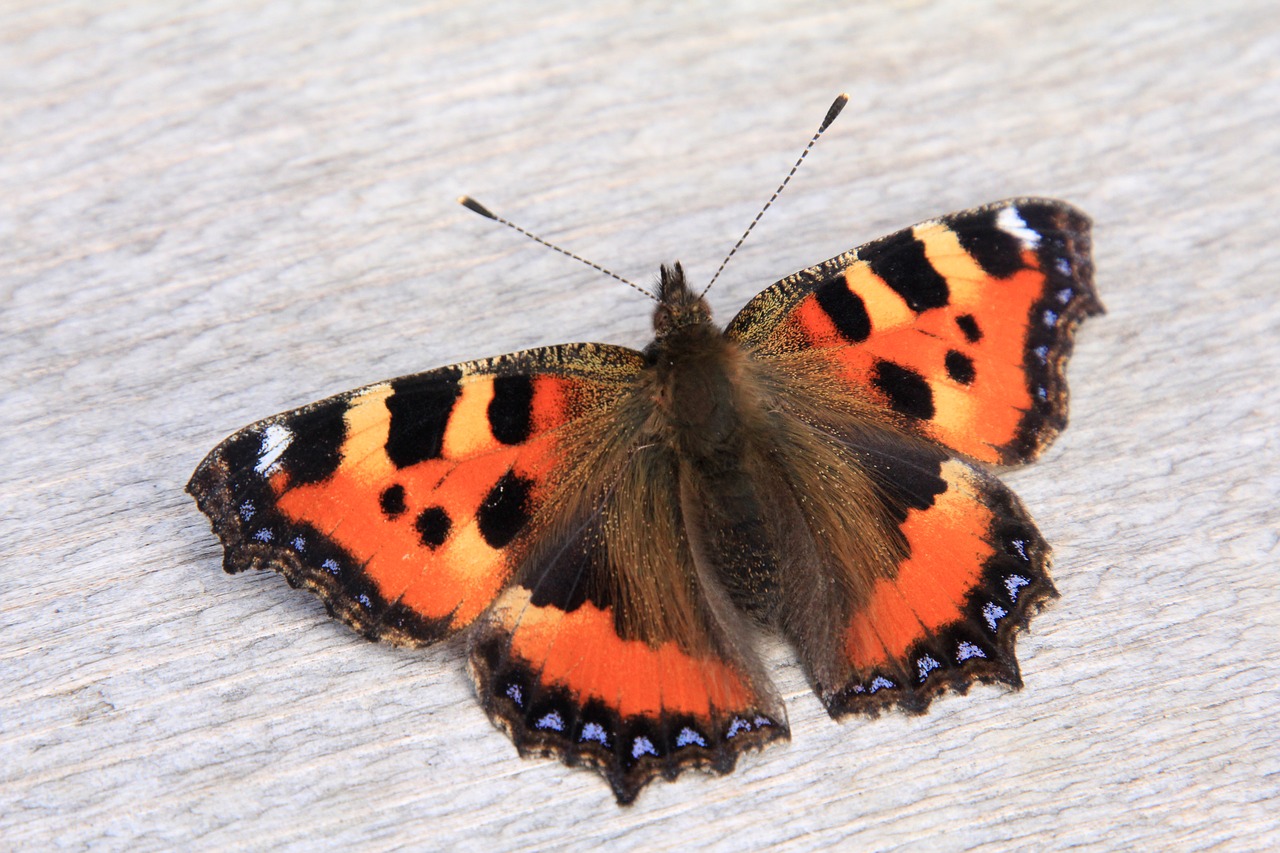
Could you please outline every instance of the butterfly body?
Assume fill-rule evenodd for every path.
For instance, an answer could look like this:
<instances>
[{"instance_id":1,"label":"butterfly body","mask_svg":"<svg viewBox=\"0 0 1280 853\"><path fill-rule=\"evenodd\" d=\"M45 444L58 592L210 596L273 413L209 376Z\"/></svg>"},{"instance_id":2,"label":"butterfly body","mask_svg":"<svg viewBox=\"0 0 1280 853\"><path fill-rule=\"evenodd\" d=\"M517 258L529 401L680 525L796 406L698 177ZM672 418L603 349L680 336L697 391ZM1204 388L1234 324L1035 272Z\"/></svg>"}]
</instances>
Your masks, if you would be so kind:
<instances>
[{"instance_id":1,"label":"butterfly body","mask_svg":"<svg viewBox=\"0 0 1280 853\"><path fill-rule=\"evenodd\" d=\"M1066 425L1065 365L1075 325L1101 308L1093 291L1087 218L1060 201L1015 199L917 225L784 279L754 298L722 331L677 266L662 271L653 342L642 352L600 344L563 345L461 364L362 388L252 425L229 438L205 458L188 487L225 545L227 571L272 567L321 596L333 614L372 639L420 646L465 629L471 636L470 670L485 709L522 750L599 768L621 802L630 802L649 779L695 766L727 773L743 750L789 736L784 706L753 650L760 629L774 631L792 643L817 694L833 716L897 707L920 713L938 693L980 681L1020 685L1013 636L1051 595L1047 546L1016 497L983 466L1029 461Z\"/></svg>"}]
</instances>

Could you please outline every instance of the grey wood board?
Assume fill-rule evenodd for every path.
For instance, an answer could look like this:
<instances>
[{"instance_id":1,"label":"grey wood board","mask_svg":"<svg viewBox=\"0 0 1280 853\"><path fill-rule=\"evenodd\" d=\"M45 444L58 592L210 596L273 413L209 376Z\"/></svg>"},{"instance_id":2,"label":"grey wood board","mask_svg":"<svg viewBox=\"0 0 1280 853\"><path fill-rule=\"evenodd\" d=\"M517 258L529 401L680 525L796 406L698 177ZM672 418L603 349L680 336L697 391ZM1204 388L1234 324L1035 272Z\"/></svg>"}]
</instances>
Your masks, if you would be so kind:
<instances>
[{"instance_id":1,"label":"grey wood board","mask_svg":"<svg viewBox=\"0 0 1280 853\"><path fill-rule=\"evenodd\" d=\"M0 838L6 846L126 849L238 847L744 849L1268 848L1278 844L1280 608L1278 589L1280 270L1280 17L1269 2L733 4L303 3L13 2L0 7L0 357L0 628ZM682 259L695 280L709 276L840 90L853 100L712 293L722 320L771 280L918 220L1016 194L1068 198L1095 217L1098 287L1110 313L1084 325L1071 366L1072 425L1040 463L1006 475L1053 544L1060 598L1019 642L1026 688L1016 694L987 687L937 701L928 716L830 721L786 648L766 642L765 656L789 707L793 741L744 758L736 774L655 783L624 810L594 774L519 757L474 702L460 642L413 652L366 644L275 575L224 576L217 542L181 487L204 452L240 425L346 388L463 359L574 339L644 345L649 306L634 293L459 208L461 193L633 279L650 281L659 262Z\"/></svg>"}]
</instances>

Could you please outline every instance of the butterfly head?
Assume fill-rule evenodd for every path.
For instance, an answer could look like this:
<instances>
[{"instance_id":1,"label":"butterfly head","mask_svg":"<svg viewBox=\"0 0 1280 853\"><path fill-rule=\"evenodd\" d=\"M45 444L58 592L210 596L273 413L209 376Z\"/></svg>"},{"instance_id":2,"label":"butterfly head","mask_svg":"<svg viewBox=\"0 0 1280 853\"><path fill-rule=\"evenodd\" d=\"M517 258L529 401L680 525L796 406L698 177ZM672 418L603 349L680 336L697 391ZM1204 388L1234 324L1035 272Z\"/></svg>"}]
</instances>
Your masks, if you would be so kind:
<instances>
[{"instance_id":1,"label":"butterfly head","mask_svg":"<svg viewBox=\"0 0 1280 853\"><path fill-rule=\"evenodd\" d=\"M659 305L654 314L654 328L658 339L666 338L675 331L691 326L711 326L711 312L707 301L690 290L681 265L677 262L673 266L662 265L658 290Z\"/></svg>"}]
</instances>

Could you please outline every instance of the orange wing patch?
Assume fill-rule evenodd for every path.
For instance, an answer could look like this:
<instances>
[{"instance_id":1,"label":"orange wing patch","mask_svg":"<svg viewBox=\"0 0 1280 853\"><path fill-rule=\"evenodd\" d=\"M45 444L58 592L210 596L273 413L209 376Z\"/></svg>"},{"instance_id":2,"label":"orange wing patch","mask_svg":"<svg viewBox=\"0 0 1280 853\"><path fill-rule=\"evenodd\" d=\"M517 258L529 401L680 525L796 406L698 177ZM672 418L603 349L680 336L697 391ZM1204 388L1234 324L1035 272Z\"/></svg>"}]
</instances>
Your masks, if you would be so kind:
<instances>
[{"instance_id":1,"label":"orange wing patch","mask_svg":"<svg viewBox=\"0 0 1280 853\"><path fill-rule=\"evenodd\" d=\"M749 709L755 700L747 681L720 660L693 657L670 640L653 645L640 640L624 640L615 634L613 613L587 602L569 614L555 607L532 605L528 591L517 587L507 592L495 607L495 620L512 635L510 653L540 672L543 684L568 689L585 701L595 700L609 704L623 717L647 715L655 717L665 713L687 715L709 719L716 715Z\"/></svg>"},{"instance_id":2,"label":"orange wing patch","mask_svg":"<svg viewBox=\"0 0 1280 853\"><path fill-rule=\"evenodd\" d=\"M473 622L509 582L517 557L511 545L526 532L560 464L558 449L565 428L627 394L630 378L639 368L639 355L618 348L581 345L540 350L456 366L374 385L254 425L229 438L204 461L188 485L225 543L227 571L271 567L319 593L334 614L369 636L412 645L432 642Z\"/></svg>"},{"instance_id":3,"label":"orange wing patch","mask_svg":"<svg viewBox=\"0 0 1280 853\"><path fill-rule=\"evenodd\" d=\"M912 509L901 529L910 546L910 555L898 566L895 578L878 580L864 610L856 615L845 640L849 659L858 670L867 671L904 658L909 648L926 632L932 632L960 619L969 591L981 580L984 563L995 551L985 538L993 516L975 492L972 473L962 463L946 462L941 473L948 487L927 510Z\"/></svg>"}]
</instances>

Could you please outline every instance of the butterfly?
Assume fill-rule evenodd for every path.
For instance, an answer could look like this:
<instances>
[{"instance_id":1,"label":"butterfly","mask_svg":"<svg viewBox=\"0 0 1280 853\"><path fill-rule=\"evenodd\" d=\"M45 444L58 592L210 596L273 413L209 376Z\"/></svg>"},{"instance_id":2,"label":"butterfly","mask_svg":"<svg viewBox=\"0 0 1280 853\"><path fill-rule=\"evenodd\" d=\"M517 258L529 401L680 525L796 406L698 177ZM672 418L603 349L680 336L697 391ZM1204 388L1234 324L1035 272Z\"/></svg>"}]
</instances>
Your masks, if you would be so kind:
<instances>
[{"instance_id":1,"label":"butterfly","mask_svg":"<svg viewBox=\"0 0 1280 853\"><path fill-rule=\"evenodd\" d=\"M1014 636L1055 592L1048 573L1049 549L1018 498L988 470L1034 460L1067 424L1066 363L1078 323L1103 309L1094 291L1088 217L1061 201L1020 197L921 223L786 277L752 298L722 330L678 264L661 268L652 342L644 350L590 343L546 347L444 367L363 387L260 421L230 436L203 459L187 486L224 546L227 573L269 568L318 595L332 614L371 640L422 647L467 630L469 670L484 709L523 754L547 755L600 771L624 805L656 776L672 779L689 767L727 774L743 751L790 737L785 708L753 648L761 629L790 641L816 694L834 718L895 707L921 714L936 695L980 682L1021 686Z\"/></svg>"}]
</instances>

